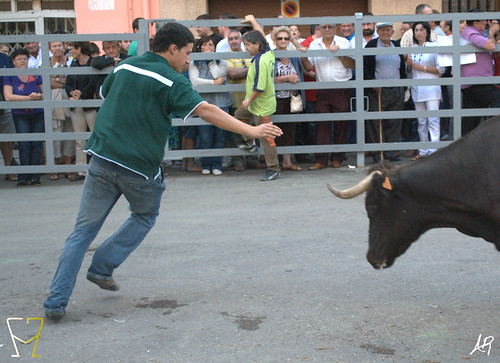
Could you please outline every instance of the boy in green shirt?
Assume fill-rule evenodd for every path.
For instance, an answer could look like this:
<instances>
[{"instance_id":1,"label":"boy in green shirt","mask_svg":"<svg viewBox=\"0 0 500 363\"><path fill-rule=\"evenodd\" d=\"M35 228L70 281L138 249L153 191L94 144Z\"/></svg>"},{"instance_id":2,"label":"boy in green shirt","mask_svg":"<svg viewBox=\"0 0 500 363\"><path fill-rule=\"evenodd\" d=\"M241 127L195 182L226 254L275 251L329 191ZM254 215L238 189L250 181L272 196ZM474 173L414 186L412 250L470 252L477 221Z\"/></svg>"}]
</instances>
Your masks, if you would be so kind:
<instances>
[{"instance_id":1,"label":"boy in green shirt","mask_svg":"<svg viewBox=\"0 0 500 363\"><path fill-rule=\"evenodd\" d=\"M253 58L247 74L246 83L246 98L242 103L242 107L235 112L235 117L246 122L253 118L256 125L262 125L269 124L269 116L276 112L276 103L274 81L274 69L275 57L262 33L256 30L244 33L243 40L247 51ZM260 138L259 140L264 149L264 154L267 167L267 172L260 178L263 182L278 178L280 174L279 162L274 138Z\"/></svg>"}]
</instances>

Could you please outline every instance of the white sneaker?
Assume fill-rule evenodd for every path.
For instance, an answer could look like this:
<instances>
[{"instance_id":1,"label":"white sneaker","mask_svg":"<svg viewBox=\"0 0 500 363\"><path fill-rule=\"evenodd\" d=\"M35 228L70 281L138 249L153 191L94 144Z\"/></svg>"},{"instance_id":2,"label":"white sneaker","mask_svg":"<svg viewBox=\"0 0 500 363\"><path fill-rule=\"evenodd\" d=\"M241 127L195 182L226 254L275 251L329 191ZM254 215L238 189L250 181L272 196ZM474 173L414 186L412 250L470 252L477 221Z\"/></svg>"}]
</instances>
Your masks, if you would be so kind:
<instances>
[{"instance_id":1,"label":"white sneaker","mask_svg":"<svg viewBox=\"0 0 500 363\"><path fill-rule=\"evenodd\" d=\"M218 169L213 169L212 171L213 175L221 175L222 173L222 171Z\"/></svg>"},{"instance_id":2,"label":"white sneaker","mask_svg":"<svg viewBox=\"0 0 500 363\"><path fill-rule=\"evenodd\" d=\"M209 175L210 174L210 170L206 169L204 169L201 171L202 175Z\"/></svg>"}]
</instances>

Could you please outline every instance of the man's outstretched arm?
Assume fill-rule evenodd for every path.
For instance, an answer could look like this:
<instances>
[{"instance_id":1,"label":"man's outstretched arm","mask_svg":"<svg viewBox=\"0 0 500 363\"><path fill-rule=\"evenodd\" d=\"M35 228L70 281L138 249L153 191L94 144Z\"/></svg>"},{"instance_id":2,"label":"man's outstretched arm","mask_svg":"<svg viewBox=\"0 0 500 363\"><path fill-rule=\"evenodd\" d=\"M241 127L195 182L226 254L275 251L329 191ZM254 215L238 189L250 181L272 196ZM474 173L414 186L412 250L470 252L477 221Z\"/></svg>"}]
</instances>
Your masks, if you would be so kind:
<instances>
[{"instance_id":1,"label":"man's outstretched arm","mask_svg":"<svg viewBox=\"0 0 500 363\"><path fill-rule=\"evenodd\" d=\"M246 135L253 138L264 138L269 137L274 138L282 135L281 129L271 123L267 123L256 126L251 126L238 120L222 110L218 107L209 103L203 102L194 110L194 114L217 127L236 133Z\"/></svg>"}]
</instances>

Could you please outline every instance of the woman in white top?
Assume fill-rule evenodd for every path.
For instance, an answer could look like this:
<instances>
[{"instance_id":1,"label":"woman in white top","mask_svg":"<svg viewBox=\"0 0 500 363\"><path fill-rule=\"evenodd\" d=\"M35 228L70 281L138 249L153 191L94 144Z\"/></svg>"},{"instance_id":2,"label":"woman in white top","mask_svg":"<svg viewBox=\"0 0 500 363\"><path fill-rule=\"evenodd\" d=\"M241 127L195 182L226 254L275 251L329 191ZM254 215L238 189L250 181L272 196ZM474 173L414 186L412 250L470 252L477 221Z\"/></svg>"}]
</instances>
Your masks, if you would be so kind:
<instances>
[{"instance_id":1,"label":"woman in white top","mask_svg":"<svg viewBox=\"0 0 500 363\"><path fill-rule=\"evenodd\" d=\"M438 67L437 54L433 53L425 53L423 54L412 54L408 56L407 63L407 72L411 74L413 79L423 79L440 78L445 69ZM441 89L440 85L427 85L423 86L411 86L411 92L416 111L433 110L438 110L441 98ZM423 117L418 119L418 131L421 142L428 142L430 134L430 141L435 142L439 141L440 133L440 117ZM430 41L431 26L426 22L419 21L414 23L412 27L413 35L414 47L422 47L435 45ZM436 151L436 149L419 149L418 155L411 160L416 160L429 155Z\"/></svg>"},{"instance_id":2,"label":"woman in white top","mask_svg":"<svg viewBox=\"0 0 500 363\"><path fill-rule=\"evenodd\" d=\"M197 60L191 62L189 68L189 79L194 86L207 85L221 85L225 83L225 77L227 73L227 64L226 60ZM217 149L224 148L225 131L210 124L206 125L198 126L198 133L200 141L200 149L208 149L212 148ZM206 101L219 107L226 112L229 112L229 108L232 104L230 92L200 93L201 97ZM222 175L222 157L203 157L201 162L202 166L202 174L207 176L211 172L215 175ZM216 47L212 36L204 36L198 40L195 48L195 52L202 52L206 53L215 52Z\"/></svg>"}]
</instances>

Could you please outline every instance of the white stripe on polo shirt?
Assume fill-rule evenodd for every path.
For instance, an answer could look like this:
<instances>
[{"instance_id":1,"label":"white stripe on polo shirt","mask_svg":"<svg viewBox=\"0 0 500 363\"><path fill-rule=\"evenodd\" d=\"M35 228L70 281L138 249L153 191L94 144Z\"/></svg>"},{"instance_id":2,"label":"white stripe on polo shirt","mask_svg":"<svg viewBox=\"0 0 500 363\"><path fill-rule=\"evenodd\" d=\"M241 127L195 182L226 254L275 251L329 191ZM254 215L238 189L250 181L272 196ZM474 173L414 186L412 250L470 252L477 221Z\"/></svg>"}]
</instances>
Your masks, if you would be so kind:
<instances>
[{"instance_id":1,"label":"white stripe on polo shirt","mask_svg":"<svg viewBox=\"0 0 500 363\"><path fill-rule=\"evenodd\" d=\"M173 82L170 80L154 72L147 70L142 69L138 67L128 64L124 64L118 66L114 68L114 73L118 72L119 70L123 69L139 74L147 76L153 78L170 87L172 86Z\"/></svg>"}]
</instances>

